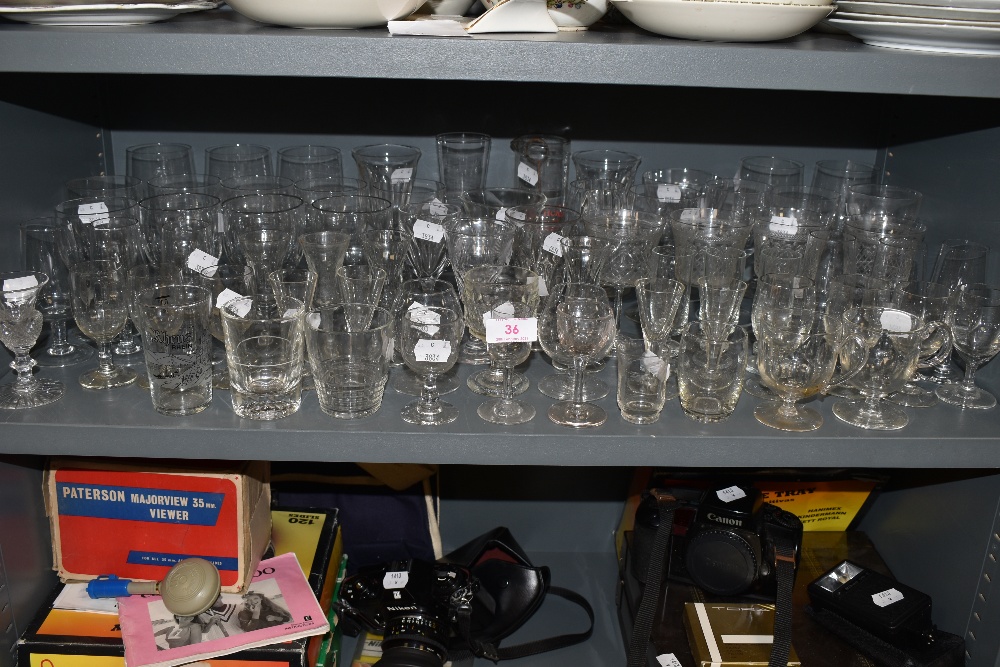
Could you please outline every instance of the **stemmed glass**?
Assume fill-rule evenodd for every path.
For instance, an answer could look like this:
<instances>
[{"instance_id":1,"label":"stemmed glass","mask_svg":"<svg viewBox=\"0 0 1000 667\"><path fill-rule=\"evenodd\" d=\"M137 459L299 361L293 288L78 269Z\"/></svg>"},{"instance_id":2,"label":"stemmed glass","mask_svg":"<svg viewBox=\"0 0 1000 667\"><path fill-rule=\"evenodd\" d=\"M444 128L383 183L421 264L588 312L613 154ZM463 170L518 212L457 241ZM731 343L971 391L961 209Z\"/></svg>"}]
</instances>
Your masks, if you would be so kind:
<instances>
[{"instance_id":1,"label":"stemmed glass","mask_svg":"<svg viewBox=\"0 0 1000 667\"><path fill-rule=\"evenodd\" d=\"M573 356L573 368L576 375L574 396L572 400L555 403L548 409L548 418L557 424L577 428L601 426L607 419L607 412L601 406L585 402L582 397L583 375L587 362L605 356L610 351L615 333L615 319L613 310L596 299L573 299L559 305L556 312L557 324L560 345Z\"/></svg>"},{"instance_id":2,"label":"stemmed glass","mask_svg":"<svg viewBox=\"0 0 1000 667\"><path fill-rule=\"evenodd\" d=\"M342 265L337 271L337 277L342 303L363 303L374 306L378 305L381 301L383 289L386 281L386 272L379 267L366 264Z\"/></svg>"},{"instance_id":3,"label":"stemmed glass","mask_svg":"<svg viewBox=\"0 0 1000 667\"><path fill-rule=\"evenodd\" d=\"M37 364L43 367L67 367L93 358L94 349L84 344L70 344L67 334L67 324L72 315L68 265L59 249L59 236L70 232L54 224L53 219L45 218L23 223L21 227L21 247L25 270L45 274L49 279L40 292L39 309L50 326L49 340L45 349L38 355Z\"/></svg>"},{"instance_id":4,"label":"stemmed glass","mask_svg":"<svg viewBox=\"0 0 1000 667\"><path fill-rule=\"evenodd\" d=\"M926 322L946 322L952 301L952 289L943 285L922 281L913 281L897 285L890 302L886 304L917 315ZM942 358L942 364L932 366L922 359L918 364L918 370L899 392L890 395L887 400L908 407L931 407L939 402L935 393L917 385L916 382L925 380L926 376L918 371L938 368L950 359L950 354ZM931 348L925 357L937 351Z\"/></svg>"},{"instance_id":5,"label":"stemmed glass","mask_svg":"<svg viewBox=\"0 0 1000 667\"><path fill-rule=\"evenodd\" d=\"M688 320L687 303L688 288L684 283L672 278L655 277L638 279L635 286L639 312L640 324L644 339L651 343L666 346L670 357L675 360L679 352L679 346L673 335L682 329ZM665 399L670 400L679 394L675 372L668 381Z\"/></svg>"},{"instance_id":6,"label":"stemmed glass","mask_svg":"<svg viewBox=\"0 0 1000 667\"><path fill-rule=\"evenodd\" d=\"M464 334L465 324L460 314L448 308L431 306L421 309L408 310L403 316L398 339L404 361L409 369L424 378L420 397L403 408L401 414L404 421L415 424L437 426L455 421L458 416L457 407L440 400L437 384L437 378L451 369L457 361L461 341ZM433 319L435 323L430 323L427 319Z\"/></svg>"},{"instance_id":7,"label":"stemmed glass","mask_svg":"<svg viewBox=\"0 0 1000 667\"><path fill-rule=\"evenodd\" d=\"M362 244L366 261L369 265L380 268L386 276L379 305L388 309L392 306L403 279L403 271L408 252L412 244L412 237L410 232L402 230L379 229L365 231L362 235Z\"/></svg>"},{"instance_id":8,"label":"stemmed glass","mask_svg":"<svg viewBox=\"0 0 1000 667\"><path fill-rule=\"evenodd\" d=\"M954 297L947 321L953 333L954 348L965 363L965 374L962 382L939 386L935 392L940 400L963 408L988 409L995 407L998 401L991 393L975 385L975 374L978 368L992 359L1000 350L1000 288L985 284L979 283L964 286Z\"/></svg>"},{"instance_id":9,"label":"stemmed glass","mask_svg":"<svg viewBox=\"0 0 1000 667\"><path fill-rule=\"evenodd\" d=\"M532 405L524 401L515 399L511 379L514 367L526 361L532 350L532 337L525 331L518 332L518 324L526 328L526 323L536 317L535 309L525 303L511 303L510 308L503 318L495 319L494 328L498 325L501 329L501 336L495 336L492 331L487 330L486 343L492 366L500 368L504 379L498 396L487 400L478 406L477 413L484 421L498 424L511 425L525 423L534 418L536 411Z\"/></svg>"},{"instance_id":10,"label":"stemmed glass","mask_svg":"<svg viewBox=\"0 0 1000 667\"><path fill-rule=\"evenodd\" d=\"M426 311L422 314L427 324L437 324L435 314L431 311L427 311L427 307L444 307L459 313L462 312L462 305L454 286L445 281L427 278L404 281L399 291L392 310L398 331L402 330L402 318L405 313L414 310ZM404 368L403 373L396 375L393 381L393 388L403 394L419 396L423 385L422 379L408 368ZM453 372L449 372L438 376L437 385L439 393L444 394L457 390L460 385ZM401 353L401 348L397 345L395 349Z\"/></svg>"},{"instance_id":11,"label":"stemmed glass","mask_svg":"<svg viewBox=\"0 0 1000 667\"><path fill-rule=\"evenodd\" d=\"M447 245L445 241L446 231L451 224L461 216L463 209L459 204L429 203L412 204L396 210L397 227L410 233L411 239L406 258L406 265L416 278L436 280L440 278L448 262Z\"/></svg>"},{"instance_id":12,"label":"stemmed glass","mask_svg":"<svg viewBox=\"0 0 1000 667\"><path fill-rule=\"evenodd\" d=\"M126 269L112 260L81 261L72 267L71 280L73 299L73 309L77 324L81 331L98 344L98 368L80 375L80 385L89 389L107 389L133 384L138 376L131 368L118 366L113 363L111 344L115 337L124 329L128 313L128 305L126 279Z\"/></svg>"},{"instance_id":13,"label":"stemmed glass","mask_svg":"<svg viewBox=\"0 0 1000 667\"><path fill-rule=\"evenodd\" d=\"M44 320L42 312L36 308L36 301L49 280L45 274L34 272L0 272L0 285L2 289L0 300L0 340L16 357L9 365L16 373L15 382L0 387L0 409L19 409L37 407L59 400L64 394L64 386L61 382L34 378L31 372L36 363L28 354L40 334Z\"/></svg>"},{"instance_id":14,"label":"stemmed glass","mask_svg":"<svg viewBox=\"0 0 1000 667\"><path fill-rule=\"evenodd\" d=\"M793 274L768 274L759 278L751 309L751 328L756 333L759 329L762 318L766 316L773 317L775 313L795 309L810 310L816 305L816 294L813 280L807 277ZM743 390L752 395L769 400L775 398L773 392L759 380L757 360L754 355L753 361L748 364L747 371L753 375L745 379Z\"/></svg>"},{"instance_id":15,"label":"stemmed glass","mask_svg":"<svg viewBox=\"0 0 1000 667\"><path fill-rule=\"evenodd\" d=\"M611 308L611 304L603 287L592 283L566 282L555 285L547 296L543 298L538 317L538 336L541 348L549 356L556 373L547 375L538 382L538 389L543 395L559 400L569 400L574 397L576 388L574 382L577 378L576 374L571 372L573 361L572 355L565 351L559 342L557 322L557 310L559 305L568 300L579 298L595 300ZM583 376L582 400L589 401L598 400L607 396L610 391L608 384L594 374L587 371Z\"/></svg>"}]
</instances>

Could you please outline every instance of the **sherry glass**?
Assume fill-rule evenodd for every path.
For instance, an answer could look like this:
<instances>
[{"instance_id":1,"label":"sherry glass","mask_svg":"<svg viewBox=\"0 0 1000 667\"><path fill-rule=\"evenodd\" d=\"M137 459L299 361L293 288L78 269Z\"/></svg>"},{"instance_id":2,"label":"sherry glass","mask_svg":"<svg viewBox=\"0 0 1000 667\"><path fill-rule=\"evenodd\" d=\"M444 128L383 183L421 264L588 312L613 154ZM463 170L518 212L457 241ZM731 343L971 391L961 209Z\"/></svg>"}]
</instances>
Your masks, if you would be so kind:
<instances>
[{"instance_id":1,"label":"sherry glass","mask_svg":"<svg viewBox=\"0 0 1000 667\"><path fill-rule=\"evenodd\" d=\"M435 426L450 423L458 418L458 409L449 403L440 400L440 394L437 387L437 379L452 368L458 359L459 349L464 333L465 325L460 314L449 308L430 306L425 308L409 310L403 315L399 341L403 358L408 368L423 378L423 384L419 398L403 408L401 414L404 421L415 424Z\"/></svg>"},{"instance_id":2,"label":"sherry glass","mask_svg":"<svg viewBox=\"0 0 1000 667\"><path fill-rule=\"evenodd\" d=\"M427 278L404 281L398 293L392 311L398 332L402 330L403 315L412 310L419 310L431 307L442 307L461 313L462 305L454 286L446 281ZM394 378L392 386L397 392L409 395L419 396L423 383L422 379L410 369L404 367L401 373ZM460 385L452 370L439 376L437 381L438 391L442 394L450 393L458 389ZM429 324L435 324L436 315L429 311L423 315ZM396 350L401 355L401 347L397 345Z\"/></svg>"},{"instance_id":3,"label":"sherry glass","mask_svg":"<svg viewBox=\"0 0 1000 667\"><path fill-rule=\"evenodd\" d=\"M25 270L45 274L49 281L40 289L38 306L50 327L49 339L46 347L38 355L36 362L40 367L67 367L93 358L94 349L85 344L70 344L67 333L67 324L72 315L68 264L60 250L60 235L71 233L66 228L57 226L51 218L43 218L26 222L21 225L21 247Z\"/></svg>"},{"instance_id":4,"label":"sherry glass","mask_svg":"<svg viewBox=\"0 0 1000 667\"><path fill-rule=\"evenodd\" d=\"M559 305L556 310L557 328L560 345L573 357L573 368L576 376L574 399L554 403L548 410L548 418L557 424L575 428L594 427L602 425L607 419L607 412L600 406L584 401L582 395L584 371L588 362L606 356L611 349L616 329L614 311L597 299L572 299Z\"/></svg>"},{"instance_id":5,"label":"sherry glass","mask_svg":"<svg viewBox=\"0 0 1000 667\"><path fill-rule=\"evenodd\" d=\"M532 342L526 336L518 340L504 340L496 342L490 342L491 337L488 333L486 340L488 353L493 366L500 369L504 378L498 396L489 399L478 406L477 413L484 421L497 424L510 425L525 423L533 419L536 413L535 408L529 403L514 398L514 393L511 381L514 367L526 361L532 350ZM499 322L510 322L514 320L528 319L536 316L535 308L523 303L511 303L510 309ZM516 331L517 325L507 324L503 329Z\"/></svg>"},{"instance_id":6,"label":"sherry glass","mask_svg":"<svg viewBox=\"0 0 1000 667\"><path fill-rule=\"evenodd\" d=\"M975 385L975 374L979 367L990 361L1000 350L1000 287L979 283L964 286L954 295L947 322L953 332L954 348L965 364L965 374L961 382L938 386L935 392L940 400L962 408L989 409L996 406L997 400L991 393Z\"/></svg>"},{"instance_id":7,"label":"sherry glass","mask_svg":"<svg viewBox=\"0 0 1000 667\"><path fill-rule=\"evenodd\" d=\"M16 356L10 364L16 375L14 382L0 386L0 409L21 409L42 406L58 400L63 396L65 388L62 382L33 378L32 370L36 363L29 355L30 350L37 340L42 328L44 319L42 312L36 308L36 301L50 280L43 272L0 272L0 285L2 292L0 299L0 340Z\"/></svg>"},{"instance_id":8,"label":"sherry glass","mask_svg":"<svg viewBox=\"0 0 1000 667\"><path fill-rule=\"evenodd\" d=\"M81 386L90 389L109 389L134 383L138 376L131 368L114 365L111 346L115 337L124 329L128 312L126 268L110 260L94 260L76 263L71 269L71 280L73 299L73 308L77 324L81 331L98 344L98 368L84 373L79 379Z\"/></svg>"},{"instance_id":9,"label":"sherry glass","mask_svg":"<svg viewBox=\"0 0 1000 667\"><path fill-rule=\"evenodd\" d=\"M566 282L555 285L547 296L543 298L538 317L538 336L541 348L549 357L556 372L543 377L536 386L543 395L562 401L574 398L576 374L572 372L573 358L559 343L557 320L557 312L558 306L568 300L580 298L599 301L610 309L611 305L604 287L590 283ZM586 372L583 376L582 400L587 401L599 400L608 395L610 391L608 384L591 372Z\"/></svg>"}]
</instances>

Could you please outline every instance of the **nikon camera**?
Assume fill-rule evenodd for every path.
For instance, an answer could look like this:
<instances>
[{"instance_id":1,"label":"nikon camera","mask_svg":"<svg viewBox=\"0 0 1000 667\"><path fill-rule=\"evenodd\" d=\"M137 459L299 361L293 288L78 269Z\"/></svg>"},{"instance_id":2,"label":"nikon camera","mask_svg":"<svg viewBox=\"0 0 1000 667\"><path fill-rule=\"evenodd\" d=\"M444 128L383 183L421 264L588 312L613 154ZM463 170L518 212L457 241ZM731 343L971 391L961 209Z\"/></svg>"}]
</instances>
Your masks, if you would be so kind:
<instances>
[{"instance_id":1,"label":"nikon camera","mask_svg":"<svg viewBox=\"0 0 1000 667\"><path fill-rule=\"evenodd\" d=\"M727 485L700 491L687 488L665 490L685 505L676 511L668 562L664 564L669 579L693 584L709 593L725 596L747 595L774 599L776 589L774 548L776 544L793 545L797 569L803 529L801 522L795 515L763 501L758 490L748 485ZM660 522L656 499L648 494L637 509L633 537L632 574L643 583L649 567L649 554Z\"/></svg>"}]
</instances>

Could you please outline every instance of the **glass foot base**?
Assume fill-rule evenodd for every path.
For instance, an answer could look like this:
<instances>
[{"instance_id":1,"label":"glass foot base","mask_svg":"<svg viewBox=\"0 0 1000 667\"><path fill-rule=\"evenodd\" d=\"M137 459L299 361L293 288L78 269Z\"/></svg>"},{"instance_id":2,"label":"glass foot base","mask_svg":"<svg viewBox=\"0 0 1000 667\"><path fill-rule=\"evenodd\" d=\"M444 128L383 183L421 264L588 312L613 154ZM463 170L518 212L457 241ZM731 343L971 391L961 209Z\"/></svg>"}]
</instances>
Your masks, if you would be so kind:
<instances>
[{"instance_id":1,"label":"glass foot base","mask_svg":"<svg viewBox=\"0 0 1000 667\"><path fill-rule=\"evenodd\" d=\"M422 378L407 368L398 373L392 382L392 386L396 391L405 395L416 396L420 395L424 383ZM458 389L461 383L456 376L454 370L442 375L437 376L437 385L438 393L442 395L454 392Z\"/></svg>"},{"instance_id":2,"label":"glass foot base","mask_svg":"<svg viewBox=\"0 0 1000 667\"><path fill-rule=\"evenodd\" d=\"M562 401L568 401L574 398L573 385L573 376L569 374L557 374L548 375L537 383L538 390L547 397ZM604 381L590 375L585 375L584 379L582 400L586 402L604 399L610 392L610 388Z\"/></svg>"},{"instance_id":3,"label":"glass foot base","mask_svg":"<svg viewBox=\"0 0 1000 667\"><path fill-rule=\"evenodd\" d=\"M89 360L93 358L95 354L94 348L86 345L70 345L65 352L58 354L48 348L39 353L34 357L36 364L40 367L47 367L56 368L72 366Z\"/></svg>"},{"instance_id":4,"label":"glass foot base","mask_svg":"<svg viewBox=\"0 0 1000 667\"><path fill-rule=\"evenodd\" d=\"M129 356L139 354L143 352L142 346L133 341L124 341L117 344L112 348L113 354L120 356Z\"/></svg>"},{"instance_id":5,"label":"glass foot base","mask_svg":"<svg viewBox=\"0 0 1000 667\"><path fill-rule=\"evenodd\" d=\"M607 413L602 407L589 403L576 403L569 401L562 401L551 406L547 413L550 420L559 425L575 428L584 428L601 426L607 421Z\"/></svg>"},{"instance_id":6,"label":"glass foot base","mask_svg":"<svg viewBox=\"0 0 1000 667\"><path fill-rule=\"evenodd\" d=\"M921 373L921 381L942 385L956 383L961 381L963 377L963 373L953 365L950 364L942 367L937 367L931 371Z\"/></svg>"},{"instance_id":7,"label":"glass foot base","mask_svg":"<svg viewBox=\"0 0 1000 667\"><path fill-rule=\"evenodd\" d=\"M65 388L62 382L52 380L38 379L25 387L16 388L16 384L7 384L0 387L0 409L28 409L43 406L57 401L63 397Z\"/></svg>"},{"instance_id":8,"label":"glass foot base","mask_svg":"<svg viewBox=\"0 0 1000 667\"><path fill-rule=\"evenodd\" d=\"M805 407L797 406L792 411L782 410L782 404L773 402L757 405L754 412L756 419L762 424L776 429L793 432L806 432L818 429L823 423L823 419L820 413L814 409Z\"/></svg>"},{"instance_id":9,"label":"glass foot base","mask_svg":"<svg viewBox=\"0 0 1000 667\"><path fill-rule=\"evenodd\" d=\"M873 430L897 430L906 426L909 420L906 414L902 409L884 402L879 403L873 408L868 403L860 402L841 401L834 404L832 410L834 415L839 419L845 422L861 428Z\"/></svg>"},{"instance_id":10,"label":"glass foot base","mask_svg":"<svg viewBox=\"0 0 1000 667\"><path fill-rule=\"evenodd\" d=\"M749 375L744 378L743 391L748 394L763 399L773 401L778 399L777 395L769 388L761 382L759 376L755 375Z\"/></svg>"},{"instance_id":11,"label":"glass foot base","mask_svg":"<svg viewBox=\"0 0 1000 667\"><path fill-rule=\"evenodd\" d=\"M137 379L137 375L135 371L130 368L115 366L107 373L102 373L99 369L95 369L80 376L79 381L84 388L98 390L109 389L129 385L135 383Z\"/></svg>"},{"instance_id":12,"label":"glass foot base","mask_svg":"<svg viewBox=\"0 0 1000 667\"><path fill-rule=\"evenodd\" d=\"M401 410L401 416L403 420L411 424L435 426L454 422L458 417L458 409L450 403L439 401L429 406L419 401L413 401Z\"/></svg>"},{"instance_id":13,"label":"glass foot base","mask_svg":"<svg viewBox=\"0 0 1000 667\"><path fill-rule=\"evenodd\" d=\"M500 397L503 392L503 380L504 376L501 369L491 369L478 372L469 377L466 383L469 389L478 394L487 396ZM526 392L529 386L529 381L523 374L512 370L510 378L511 396L517 396Z\"/></svg>"},{"instance_id":14,"label":"glass foot base","mask_svg":"<svg viewBox=\"0 0 1000 667\"><path fill-rule=\"evenodd\" d=\"M897 405L914 408L928 408L938 404L939 400L934 392L924 389L914 384L907 384L903 390L889 395L886 400Z\"/></svg>"},{"instance_id":15,"label":"glass foot base","mask_svg":"<svg viewBox=\"0 0 1000 667\"><path fill-rule=\"evenodd\" d=\"M525 423L533 419L536 414L535 408L531 405L522 401L516 400L493 399L482 403L476 411L480 418L487 422L506 425L512 425Z\"/></svg>"},{"instance_id":16,"label":"glass foot base","mask_svg":"<svg viewBox=\"0 0 1000 667\"><path fill-rule=\"evenodd\" d=\"M934 392L940 400L946 403L966 409L991 409L997 405L997 399L990 393L977 387L968 390L961 384L940 385Z\"/></svg>"}]
</instances>

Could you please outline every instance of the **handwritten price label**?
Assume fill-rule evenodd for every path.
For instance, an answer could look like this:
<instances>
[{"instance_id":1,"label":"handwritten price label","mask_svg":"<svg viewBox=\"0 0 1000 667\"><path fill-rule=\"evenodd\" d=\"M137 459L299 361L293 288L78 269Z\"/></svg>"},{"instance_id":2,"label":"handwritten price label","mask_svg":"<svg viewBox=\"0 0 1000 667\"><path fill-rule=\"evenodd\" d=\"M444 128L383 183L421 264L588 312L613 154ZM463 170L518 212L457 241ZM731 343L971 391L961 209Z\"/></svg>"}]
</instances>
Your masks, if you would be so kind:
<instances>
[{"instance_id":1,"label":"handwritten price label","mask_svg":"<svg viewBox=\"0 0 1000 667\"><path fill-rule=\"evenodd\" d=\"M872 595L873 603L880 608L888 606L901 600L904 598L903 594L895 588L891 588L889 589Z\"/></svg>"},{"instance_id":2,"label":"handwritten price label","mask_svg":"<svg viewBox=\"0 0 1000 667\"><path fill-rule=\"evenodd\" d=\"M523 162L520 162L517 168L517 174L518 178L528 184L533 186L538 183L538 171L529 165Z\"/></svg>"},{"instance_id":3,"label":"handwritten price label","mask_svg":"<svg viewBox=\"0 0 1000 667\"><path fill-rule=\"evenodd\" d=\"M661 184L657 186L657 197L658 201L668 203L675 203L680 201L682 192L680 186L673 184Z\"/></svg>"},{"instance_id":4,"label":"handwritten price label","mask_svg":"<svg viewBox=\"0 0 1000 667\"><path fill-rule=\"evenodd\" d=\"M732 486L727 488L719 490L716 493L717 497L722 501L727 503L746 497L746 493L739 486Z\"/></svg>"},{"instance_id":5,"label":"handwritten price label","mask_svg":"<svg viewBox=\"0 0 1000 667\"><path fill-rule=\"evenodd\" d=\"M386 590L397 590L405 588L408 582L408 572L404 571L389 571L384 575L383 582L383 588Z\"/></svg>"},{"instance_id":6,"label":"handwritten price label","mask_svg":"<svg viewBox=\"0 0 1000 667\"><path fill-rule=\"evenodd\" d=\"M412 178L413 168L396 168L391 175L391 180L392 184L399 184L409 182Z\"/></svg>"},{"instance_id":7,"label":"handwritten price label","mask_svg":"<svg viewBox=\"0 0 1000 667\"><path fill-rule=\"evenodd\" d=\"M642 367L649 373L656 376L661 382L665 381L669 376L670 367L668 362L667 362L654 352L650 351L646 351L643 355L641 362Z\"/></svg>"},{"instance_id":8,"label":"handwritten price label","mask_svg":"<svg viewBox=\"0 0 1000 667\"><path fill-rule=\"evenodd\" d=\"M537 318L507 318L497 319L484 317L487 343L494 344L521 342L533 342L537 340Z\"/></svg>"},{"instance_id":9,"label":"handwritten price label","mask_svg":"<svg viewBox=\"0 0 1000 667\"><path fill-rule=\"evenodd\" d=\"M562 242L565 237L555 232L551 232L543 241L542 248L549 253L559 257L563 257L563 249Z\"/></svg>"},{"instance_id":10,"label":"handwritten price label","mask_svg":"<svg viewBox=\"0 0 1000 667\"><path fill-rule=\"evenodd\" d=\"M213 256L199 249L194 249L188 256L186 261L187 267L208 277L212 277L216 274L219 262L219 258Z\"/></svg>"},{"instance_id":11,"label":"handwritten price label","mask_svg":"<svg viewBox=\"0 0 1000 667\"><path fill-rule=\"evenodd\" d=\"M773 234L788 236L794 235L797 230L797 222L796 218L789 216L784 216L776 215L771 217L769 227L769 231Z\"/></svg>"},{"instance_id":12,"label":"handwritten price label","mask_svg":"<svg viewBox=\"0 0 1000 667\"><path fill-rule=\"evenodd\" d=\"M419 339L414 347L414 356L417 361L426 362L446 362L451 354L451 341Z\"/></svg>"},{"instance_id":13,"label":"handwritten price label","mask_svg":"<svg viewBox=\"0 0 1000 667\"><path fill-rule=\"evenodd\" d=\"M431 215L440 216L445 216L449 212L447 204L446 204L435 197L428 204L428 211Z\"/></svg>"},{"instance_id":14,"label":"handwritten price label","mask_svg":"<svg viewBox=\"0 0 1000 667\"><path fill-rule=\"evenodd\" d=\"M445 233L445 228L440 224L418 219L413 226L413 231L414 237L420 239L436 243L441 243Z\"/></svg>"},{"instance_id":15,"label":"handwritten price label","mask_svg":"<svg viewBox=\"0 0 1000 667\"><path fill-rule=\"evenodd\" d=\"M678 660L674 654L670 653L671 654L662 654L656 657L656 659L660 667L682 667L682 663Z\"/></svg>"},{"instance_id":16,"label":"handwritten price label","mask_svg":"<svg viewBox=\"0 0 1000 667\"><path fill-rule=\"evenodd\" d=\"M225 288L216 298L216 308L222 308L227 304L236 299L241 299L245 297L232 290ZM243 309L244 312L238 314L243 317L250 308L250 302L248 300Z\"/></svg>"},{"instance_id":17,"label":"handwritten price label","mask_svg":"<svg viewBox=\"0 0 1000 667\"><path fill-rule=\"evenodd\" d=\"M104 202L95 202L97 203L83 204L79 205L77 213L82 223L95 225L107 224L110 220L109 212L107 206Z\"/></svg>"},{"instance_id":18,"label":"handwritten price label","mask_svg":"<svg viewBox=\"0 0 1000 667\"><path fill-rule=\"evenodd\" d=\"M893 332L899 332L903 333L908 332L912 329L912 320L909 314L902 311L891 309L885 309L880 314L880 324L882 329Z\"/></svg>"}]
</instances>

